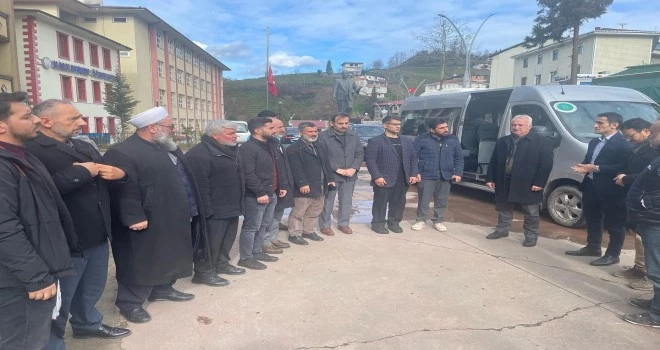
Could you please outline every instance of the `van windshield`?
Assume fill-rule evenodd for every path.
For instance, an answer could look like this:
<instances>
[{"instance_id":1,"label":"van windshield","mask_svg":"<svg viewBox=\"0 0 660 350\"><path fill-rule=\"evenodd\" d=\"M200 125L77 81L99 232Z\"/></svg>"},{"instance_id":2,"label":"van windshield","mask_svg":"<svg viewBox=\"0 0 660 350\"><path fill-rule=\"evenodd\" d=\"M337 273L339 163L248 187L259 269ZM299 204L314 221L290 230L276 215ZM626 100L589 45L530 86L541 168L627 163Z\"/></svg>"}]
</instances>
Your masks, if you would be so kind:
<instances>
[{"instance_id":1,"label":"van windshield","mask_svg":"<svg viewBox=\"0 0 660 350\"><path fill-rule=\"evenodd\" d=\"M660 118L660 107L649 103L624 102L614 101L555 101L550 104L562 123L572 135L583 142L587 142L591 139L600 136L594 133L594 123L597 115L601 113L610 112L614 112L622 115L624 121L630 119L638 117L653 123Z\"/></svg>"},{"instance_id":2,"label":"van windshield","mask_svg":"<svg viewBox=\"0 0 660 350\"><path fill-rule=\"evenodd\" d=\"M234 123L236 126L236 132L241 133L247 133L248 131L247 125L243 123Z\"/></svg>"}]
</instances>

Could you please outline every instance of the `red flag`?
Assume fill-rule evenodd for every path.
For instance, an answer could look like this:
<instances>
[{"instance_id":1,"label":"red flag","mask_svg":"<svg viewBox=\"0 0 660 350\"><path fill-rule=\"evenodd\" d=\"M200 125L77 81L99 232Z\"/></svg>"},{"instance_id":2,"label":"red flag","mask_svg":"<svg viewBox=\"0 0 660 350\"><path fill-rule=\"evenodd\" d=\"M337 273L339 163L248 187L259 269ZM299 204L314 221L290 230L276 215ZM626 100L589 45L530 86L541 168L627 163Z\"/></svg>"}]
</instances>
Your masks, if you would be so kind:
<instances>
[{"instance_id":1,"label":"red flag","mask_svg":"<svg viewBox=\"0 0 660 350\"><path fill-rule=\"evenodd\" d=\"M410 94L414 94L416 90L414 87L409 88L408 90Z\"/></svg>"},{"instance_id":2,"label":"red flag","mask_svg":"<svg viewBox=\"0 0 660 350\"><path fill-rule=\"evenodd\" d=\"M267 81L268 85L268 91L271 95L276 96L277 96L277 89L272 71L271 66L269 66L268 69Z\"/></svg>"}]
</instances>

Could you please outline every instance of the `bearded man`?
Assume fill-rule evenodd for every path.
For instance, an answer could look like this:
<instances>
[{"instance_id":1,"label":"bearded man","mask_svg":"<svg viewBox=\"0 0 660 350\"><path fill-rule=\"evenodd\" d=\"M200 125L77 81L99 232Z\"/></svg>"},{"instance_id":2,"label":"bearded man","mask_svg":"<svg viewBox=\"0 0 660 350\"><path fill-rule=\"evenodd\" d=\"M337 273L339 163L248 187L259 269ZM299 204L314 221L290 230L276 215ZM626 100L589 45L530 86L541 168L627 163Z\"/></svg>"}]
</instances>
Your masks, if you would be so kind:
<instances>
[{"instance_id":1,"label":"bearded man","mask_svg":"<svg viewBox=\"0 0 660 350\"><path fill-rule=\"evenodd\" d=\"M185 301L193 299L193 295L175 290L173 286L177 279L190 276L193 269L193 240L198 241L197 234L191 234L198 231L205 237L205 220L204 209L190 165L172 138L174 123L163 107L155 107L133 117L129 123L137 128L135 133L124 141L110 148L103 157L106 163L123 169L130 177L129 183L111 183L113 252L116 265L118 288L116 304L120 311L130 322L143 323L152 320L142 306L147 297L150 301L162 300ZM215 275L209 275L204 282L212 285ZM224 284L221 279L214 283Z\"/></svg>"}]
</instances>

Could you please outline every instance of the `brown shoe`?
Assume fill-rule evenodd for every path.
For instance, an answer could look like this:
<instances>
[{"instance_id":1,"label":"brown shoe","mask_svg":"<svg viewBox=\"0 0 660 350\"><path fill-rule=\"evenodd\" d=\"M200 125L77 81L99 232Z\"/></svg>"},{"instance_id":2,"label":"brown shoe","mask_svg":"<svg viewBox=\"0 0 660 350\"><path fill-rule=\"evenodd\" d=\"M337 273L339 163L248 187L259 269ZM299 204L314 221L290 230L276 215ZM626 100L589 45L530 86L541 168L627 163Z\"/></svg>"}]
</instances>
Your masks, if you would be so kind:
<instances>
[{"instance_id":1,"label":"brown shoe","mask_svg":"<svg viewBox=\"0 0 660 350\"><path fill-rule=\"evenodd\" d=\"M283 250L274 246L271 244L265 244L263 247L263 252L267 254L279 254L283 253Z\"/></svg>"},{"instance_id":2,"label":"brown shoe","mask_svg":"<svg viewBox=\"0 0 660 350\"><path fill-rule=\"evenodd\" d=\"M272 245L277 248L289 248L290 246L291 245L287 243L279 240L275 240L271 242Z\"/></svg>"},{"instance_id":3,"label":"brown shoe","mask_svg":"<svg viewBox=\"0 0 660 350\"><path fill-rule=\"evenodd\" d=\"M351 228L347 226L338 226L338 229L345 234L352 234L353 232Z\"/></svg>"},{"instance_id":4,"label":"brown shoe","mask_svg":"<svg viewBox=\"0 0 660 350\"><path fill-rule=\"evenodd\" d=\"M334 231L330 228L321 228L320 231L323 234L328 236L332 236L334 235Z\"/></svg>"}]
</instances>

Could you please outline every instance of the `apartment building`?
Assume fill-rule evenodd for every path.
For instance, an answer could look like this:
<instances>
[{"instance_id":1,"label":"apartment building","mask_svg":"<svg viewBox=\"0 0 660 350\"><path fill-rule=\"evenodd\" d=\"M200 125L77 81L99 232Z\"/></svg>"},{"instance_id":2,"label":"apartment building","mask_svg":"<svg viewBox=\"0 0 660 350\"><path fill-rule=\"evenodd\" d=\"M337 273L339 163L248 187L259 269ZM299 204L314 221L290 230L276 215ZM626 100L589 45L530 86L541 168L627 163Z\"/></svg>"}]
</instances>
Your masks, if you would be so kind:
<instances>
[{"instance_id":1,"label":"apartment building","mask_svg":"<svg viewBox=\"0 0 660 350\"><path fill-rule=\"evenodd\" d=\"M19 81L16 37L14 34L14 21L13 0L0 1L0 88L0 92L13 92L19 89Z\"/></svg>"},{"instance_id":2,"label":"apartment building","mask_svg":"<svg viewBox=\"0 0 660 350\"><path fill-rule=\"evenodd\" d=\"M579 37L578 56L578 84L589 84L592 78L617 72L622 70L629 66L651 63L657 57L660 32L635 30L603 28L596 27L594 31L584 33ZM491 80L491 87L506 87L501 82L508 81L504 77L512 78L512 86L549 84L568 81L571 69L572 39L568 38L558 42L548 42L545 46L529 49L525 49L519 44L492 56L492 76L497 77L495 81Z\"/></svg>"}]
</instances>

